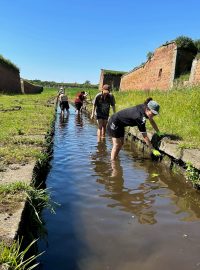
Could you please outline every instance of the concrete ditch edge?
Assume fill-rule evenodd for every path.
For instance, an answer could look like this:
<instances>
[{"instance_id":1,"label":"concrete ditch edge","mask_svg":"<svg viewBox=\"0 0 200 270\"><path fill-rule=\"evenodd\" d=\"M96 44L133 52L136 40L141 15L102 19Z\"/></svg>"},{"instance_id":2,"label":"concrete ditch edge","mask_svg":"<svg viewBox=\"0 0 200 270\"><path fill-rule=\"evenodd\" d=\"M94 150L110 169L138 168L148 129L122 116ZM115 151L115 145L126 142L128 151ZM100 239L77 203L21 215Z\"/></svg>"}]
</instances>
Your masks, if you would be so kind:
<instances>
[{"instance_id":1,"label":"concrete ditch edge","mask_svg":"<svg viewBox=\"0 0 200 270\"><path fill-rule=\"evenodd\" d=\"M180 141L176 140L171 140L166 134L166 138L164 135L162 139L160 139L159 144L156 148L166 157L163 161L170 167L172 166L172 163L178 165L185 170L186 163L190 163L196 170L200 171L200 149L183 149L178 146ZM142 136L138 129L134 127L132 127L128 129L126 135L129 140L139 140L143 147L144 151L149 151L148 147L145 144ZM148 133L149 138L153 141L153 137L154 135L152 133ZM168 162L166 162L167 158L168 156Z\"/></svg>"},{"instance_id":2,"label":"concrete ditch edge","mask_svg":"<svg viewBox=\"0 0 200 270\"><path fill-rule=\"evenodd\" d=\"M7 184L15 182L20 181L30 184L35 180L36 185L40 184L37 179L38 178L45 180L47 172L45 172L45 168L38 165L38 160L25 165L21 165L17 164L14 168L8 170L0 174L0 183ZM16 210L12 213L8 211L0 214L0 240L9 245L16 239L21 228L22 220L26 218L24 212L25 214L25 210L27 203L28 203L26 199L20 202ZM54 135L55 123L55 116L51 126L50 124L51 129L45 136L46 146L42 149L42 153L49 153L49 160L47 161L48 165L50 161L52 153L52 148L53 144L52 139ZM9 180L5 180L6 177ZM42 188L42 184L41 186L40 188ZM0 268L1 270L1 265Z\"/></svg>"}]
</instances>

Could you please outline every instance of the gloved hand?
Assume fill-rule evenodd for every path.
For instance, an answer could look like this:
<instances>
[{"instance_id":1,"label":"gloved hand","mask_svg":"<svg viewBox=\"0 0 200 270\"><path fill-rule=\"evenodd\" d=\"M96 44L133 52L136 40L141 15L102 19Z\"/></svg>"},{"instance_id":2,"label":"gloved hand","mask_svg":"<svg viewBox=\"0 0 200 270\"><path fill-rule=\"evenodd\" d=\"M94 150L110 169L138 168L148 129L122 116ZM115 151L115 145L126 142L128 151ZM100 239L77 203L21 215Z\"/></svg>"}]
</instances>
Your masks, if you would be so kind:
<instances>
[{"instance_id":1,"label":"gloved hand","mask_svg":"<svg viewBox=\"0 0 200 270\"><path fill-rule=\"evenodd\" d=\"M161 154L158 150L154 149L152 149L152 154L157 157L161 156Z\"/></svg>"}]
</instances>

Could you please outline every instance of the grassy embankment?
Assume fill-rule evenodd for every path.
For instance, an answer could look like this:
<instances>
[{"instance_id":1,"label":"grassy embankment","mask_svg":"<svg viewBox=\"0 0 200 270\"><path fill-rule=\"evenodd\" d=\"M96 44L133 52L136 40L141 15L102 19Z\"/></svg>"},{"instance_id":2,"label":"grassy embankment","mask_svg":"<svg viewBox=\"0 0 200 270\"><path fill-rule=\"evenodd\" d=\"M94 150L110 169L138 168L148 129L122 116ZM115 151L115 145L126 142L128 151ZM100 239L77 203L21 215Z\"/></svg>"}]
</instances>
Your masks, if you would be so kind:
<instances>
[{"instance_id":1,"label":"grassy embankment","mask_svg":"<svg viewBox=\"0 0 200 270\"><path fill-rule=\"evenodd\" d=\"M56 90L45 90L43 93L34 95L0 95L0 126L1 124L0 142L1 146L0 151L0 168L3 169L7 165L13 163L26 163L30 161L30 160L34 160L40 157L40 152L45 143L45 139L44 136L47 132L53 119L54 115L54 105L50 103L55 97ZM17 110L17 106L21 106L21 109Z\"/></svg>"},{"instance_id":2,"label":"grassy embankment","mask_svg":"<svg viewBox=\"0 0 200 270\"><path fill-rule=\"evenodd\" d=\"M6 171L10 164L26 164L35 160L44 161L44 155L43 151L47 145L45 136L50 129L54 116L54 99L58 90L53 89L49 89L40 94L32 95L0 95L0 126L1 130L0 137L0 173ZM34 224L41 222L38 214L40 210L50 204L50 197L47 190L37 189L22 182L18 181L18 182L9 184L2 182L0 186L0 207L1 213L12 213L19 204L27 198L31 208L29 212L32 216L32 224L34 219L36 220ZM25 265L34 260L35 256L32 257L26 261L24 261L24 256L29 247L23 251L20 250L20 243L14 241L11 246L7 246L4 242L0 242L0 268L2 266L11 267L8 269L24 269Z\"/></svg>"},{"instance_id":3,"label":"grassy embankment","mask_svg":"<svg viewBox=\"0 0 200 270\"><path fill-rule=\"evenodd\" d=\"M168 134L172 134L176 135L181 138L179 145L179 147L184 148L200 148L200 128L199 130L200 122L200 87L187 88L179 89L173 89L167 92L159 91L144 92L140 91L114 92L114 94L116 101L116 111L120 110L124 108L130 107L143 102L146 98L150 96L160 104L161 108L160 115L154 118L159 127L160 131ZM85 90L89 93L88 100L93 99L98 90ZM74 89L72 90L67 90L69 97L72 98L78 90ZM147 126L150 131L151 127L148 122Z\"/></svg>"}]
</instances>

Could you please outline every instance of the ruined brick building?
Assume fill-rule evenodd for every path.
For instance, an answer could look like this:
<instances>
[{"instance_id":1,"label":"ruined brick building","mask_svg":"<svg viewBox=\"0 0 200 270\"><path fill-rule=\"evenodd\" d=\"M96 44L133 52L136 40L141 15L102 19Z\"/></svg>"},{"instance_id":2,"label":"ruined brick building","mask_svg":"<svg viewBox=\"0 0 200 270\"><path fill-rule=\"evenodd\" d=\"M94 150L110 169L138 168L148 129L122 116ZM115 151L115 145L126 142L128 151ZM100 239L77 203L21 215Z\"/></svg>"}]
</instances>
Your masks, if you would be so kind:
<instances>
[{"instance_id":1,"label":"ruined brick building","mask_svg":"<svg viewBox=\"0 0 200 270\"><path fill-rule=\"evenodd\" d=\"M144 64L136 68L125 74L121 78L120 89L121 91L132 90L153 90L158 89L163 90L167 90L174 86L176 79L181 75L191 73L187 82L193 85L200 83L200 60L196 58L196 53L188 50L178 48L175 42L171 42L160 47L156 49L152 57Z\"/></svg>"},{"instance_id":2,"label":"ruined brick building","mask_svg":"<svg viewBox=\"0 0 200 270\"><path fill-rule=\"evenodd\" d=\"M100 81L99 86L99 90L101 90L103 85L105 84L109 84L110 85L112 90L119 90L121 78L126 72L121 71L117 71L101 69Z\"/></svg>"}]
</instances>

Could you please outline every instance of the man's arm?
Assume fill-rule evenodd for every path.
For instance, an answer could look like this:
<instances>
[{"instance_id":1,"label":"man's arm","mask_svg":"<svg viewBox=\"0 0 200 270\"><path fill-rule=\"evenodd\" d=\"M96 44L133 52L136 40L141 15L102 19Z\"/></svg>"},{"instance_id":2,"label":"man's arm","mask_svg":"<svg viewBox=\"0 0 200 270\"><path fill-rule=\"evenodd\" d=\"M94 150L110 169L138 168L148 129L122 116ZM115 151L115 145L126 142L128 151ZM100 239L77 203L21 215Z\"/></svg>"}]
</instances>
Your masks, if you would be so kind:
<instances>
[{"instance_id":1,"label":"man's arm","mask_svg":"<svg viewBox=\"0 0 200 270\"><path fill-rule=\"evenodd\" d=\"M94 117L94 115L96 107L94 104L92 108L91 119L95 118Z\"/></svg>"},{"instance_id":2,"label":"man's arm","mask_svg":"<svg viewBox=\"0 0 200 270\"><path fill-rule=\"evenodd\" d=\"M148 137L146 132L142 132L141 134L142 134L144 140L147 145L148 146L149 146L152 151L153 147L152 144Z\"/></svg>"}]
</instances>

